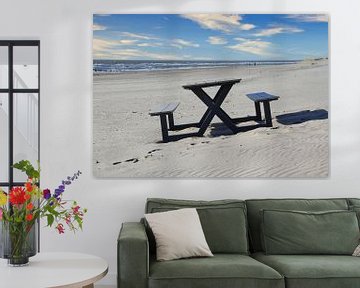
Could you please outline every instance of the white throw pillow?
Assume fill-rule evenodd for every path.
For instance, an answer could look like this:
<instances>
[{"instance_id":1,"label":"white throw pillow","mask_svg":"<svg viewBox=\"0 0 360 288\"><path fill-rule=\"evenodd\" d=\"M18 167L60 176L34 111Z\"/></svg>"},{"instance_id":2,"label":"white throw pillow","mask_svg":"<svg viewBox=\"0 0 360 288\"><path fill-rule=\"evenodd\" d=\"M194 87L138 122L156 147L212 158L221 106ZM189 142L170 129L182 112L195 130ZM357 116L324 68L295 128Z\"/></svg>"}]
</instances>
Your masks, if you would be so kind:
<instances>
[{"instance_id":1,"label":"white throw pillow","mask_svg":"<svg viewBox=\"0 0 360 288\"><path fill-rule=\"evenodd\" d=\"M177 210L159 213L145 214L145 217L155 237L156 243L157 260L159 261L172 260L182 258L208 256L213 256L206 241L198 214L195 208L186 208Z\"/></svg>"},{"instance_id":2,"label":"white throw pillow","mask_svg":"<svg viewBox=\"0 0 360 288\"><path fill-rule=\"evenodd\" d=\"M360 257L360 244L359 244L354 251L352 255L353 256Z\"/></svg>"}]
</instances>

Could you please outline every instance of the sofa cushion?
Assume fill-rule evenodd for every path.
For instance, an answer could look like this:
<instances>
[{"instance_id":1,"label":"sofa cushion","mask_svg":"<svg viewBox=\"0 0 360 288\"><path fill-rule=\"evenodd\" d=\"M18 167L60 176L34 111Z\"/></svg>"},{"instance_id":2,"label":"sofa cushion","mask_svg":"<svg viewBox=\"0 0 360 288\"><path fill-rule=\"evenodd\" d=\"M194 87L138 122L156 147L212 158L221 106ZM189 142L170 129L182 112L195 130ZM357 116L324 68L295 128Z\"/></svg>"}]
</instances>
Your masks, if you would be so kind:
<instances>
[{"instance_id":1,"label":"sofa cushion","mask_svg":"<svg viewBox=\"0 0 360 288\"><path fill-rule=\"evenodd\" d=\"M352 255L359 242L359 236L360 236L357 217L355 212L346 210L340 211L310 212L276 210L262 210L262 232L264 248L266 254L307 254Z\"/></svg>"},{"instance_id":2,"label":"sofa cushion","mask_svg":"<svg viewBox=\"0 0 360 288\"><path fill-rule=\"evenodd\" d=\"M360 198L349 198L347 199L348 203L348 206L360 206Z\"/></svg>"},{"instance_id":3,"label":"sofa cushion","mask_svg":"<svg viewBox=\"0 0 360 288\"><path fill-rule=\"evenodd\" d=\"M286 288L316 288L320 287L335 288L356 288L360 287L360 258L351 256L335 255L266 255L263 253L256 253L251 256L261 262L273 268L285 277Z\"/></svg>"},{"instance_id":4,"label":"sofa cushion","mask_svg":"<svg viewBox=\"0 0 360 288\"><path fill-rule=\"evenodd\" d=\"M176 209L185 208L197 208L204 234L210 249L213 253L229 253L248 254L247 220L247 216L245 202L240 200L227 200L205 201L179 200L167 199L147 199L146 213L150 213L163 212ZM151 233L149 233L149 239L153 239Z\"/></svg>"},{"instance_id":5,"label":"sofa cushion","mask_svg":"<svg viewBox=\"0 0 360 288\"><path fill-rule=\"evenodd\" d=\"M358 198L348 198L347 200L348 202L349 210L354 211L356 212L358 219L359 229L360 227L360 199Z\"/></svg>"},{"instance_id":6,"label":"sofa cushion","mask_svg":"<svg viewBox=\"0 0 360 288\"><path fill-rule=\"evenodd\" d=\"M206 259L202 258L184 259L172 261L158 262L154 260L150 261L149 284L149 288L202 288L232 288L236 287L277 288L285 288L284 279L277 271L245 255L225 254L216 254L212 257Z\"/></svg>"},{"instance_id":7,"label":"sofa cushion","mask_svg":"<svg viewBox=\"0 0 360 288\"><path fill-rule=\"evenodd\" d=\"M358 206L351 205L349 208L350 211L354 211L356 213L358 221L359 229L360 227L360 205Z\"/></svg>"},{"instance_id":8,"label":"sofa cushion","mask_svg":"<svg viewBox=\"0 0 360 288\"><path fill-rule=\"evenodd\" d=\"M258 251L262 251L261 238L261 228L260 230L261 216L260 211L265 209L282 210L314 211L342 210L348 210L347 199L255 199L253 200L246 200L246 204L247 208L250 240L252 251L256 252Z\"/></svg>"}]
</instances>

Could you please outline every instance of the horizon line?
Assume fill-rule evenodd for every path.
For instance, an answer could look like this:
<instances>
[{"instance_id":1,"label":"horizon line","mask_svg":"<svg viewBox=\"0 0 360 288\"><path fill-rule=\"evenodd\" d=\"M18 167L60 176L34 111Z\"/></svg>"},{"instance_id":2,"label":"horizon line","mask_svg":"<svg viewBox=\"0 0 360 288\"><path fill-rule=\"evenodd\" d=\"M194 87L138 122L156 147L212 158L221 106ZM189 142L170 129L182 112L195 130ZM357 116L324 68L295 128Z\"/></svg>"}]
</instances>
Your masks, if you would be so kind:
<instances>
[{"instance_id":1,"label":"horizon line","mask_svg":"<svg viewBox=\"0 0 360 288\"><path fill-rule=\"evenodd\" d=\"M199 59L178 60L170 59L115 59L97 58L93 58L93 62L95 60L118 61L160 61L158 62L165 61L174 61L172 62L178 61L182 61L187 62L191 61L204 62L212 61L223 62L234 62L238 61L251 62L256 62L277 61L294 61L313 60L324 59L328 59L328 56L323 56L321 57L312 57L300 59L273 59L253 60L255 59L249 60L227 60L215 59L217 60L211 59L206 60L202 59L198 60Z\"/></svg>"}]
</instances>

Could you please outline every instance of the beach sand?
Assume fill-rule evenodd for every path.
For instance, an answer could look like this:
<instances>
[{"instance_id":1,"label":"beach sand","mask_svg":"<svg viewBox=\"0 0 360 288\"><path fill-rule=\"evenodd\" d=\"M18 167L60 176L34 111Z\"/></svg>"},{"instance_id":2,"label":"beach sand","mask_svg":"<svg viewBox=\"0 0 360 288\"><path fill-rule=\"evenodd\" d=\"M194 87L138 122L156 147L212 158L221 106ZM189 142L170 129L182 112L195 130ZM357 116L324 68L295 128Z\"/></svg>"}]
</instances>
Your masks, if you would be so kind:
<instances>
[{"instance_id":1,"label":"beach sand","mask_svg":"<svg viewBox=\"0 0 360 288\"><path fill-rule=\"evenodd\" d=\"M304 61L297 64L260 66L253 66L145 72L129 72L118 74L94 75L93 84L93 168L95 177L184 177L313 177L327 177L329 173L329 122L327 116L329 105L329 70L327 59L318 61ZM232 117L241 117L254 114L254 104L244 94L255 92L264 91L281 97L278 101L271 102L271 107L274 127L264 127L232 135L216 116L203 137L193 137L167 143L161 143L161 134L159 117L149 117L149 110L158 104L177 101L181 103L174 114L176 124L198 122L207 107L190 91L183 89L182 85L207 81L240 78L242 83L234 85L221 107ZM219 88L207 88L208 93L213 96ZM194 127L176 133L195 132ZM255 124L251 122L240 125Z\"/></svg>"}]
</instances>

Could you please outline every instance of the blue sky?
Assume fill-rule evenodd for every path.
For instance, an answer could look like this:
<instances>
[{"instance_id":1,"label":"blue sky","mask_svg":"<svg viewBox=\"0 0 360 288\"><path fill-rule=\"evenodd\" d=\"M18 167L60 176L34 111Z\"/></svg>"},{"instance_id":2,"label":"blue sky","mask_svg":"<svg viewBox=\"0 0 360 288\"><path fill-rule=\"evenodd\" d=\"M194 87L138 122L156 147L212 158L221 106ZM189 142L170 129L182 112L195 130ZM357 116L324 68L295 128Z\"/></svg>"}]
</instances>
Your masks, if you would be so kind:
<instances>
[{"instance_id":1,"label":"blue sky","mask_svg":"<svg viewBox=\"0 0 360 288\"><path fill-rule=\"evenodd\" d=\"M278 60L303 59L322 57L328 57L328 16L323 14L182 14L98 14L93 17L93 49L94 59L143 60Z\"/></svg>"}]
</instances>

